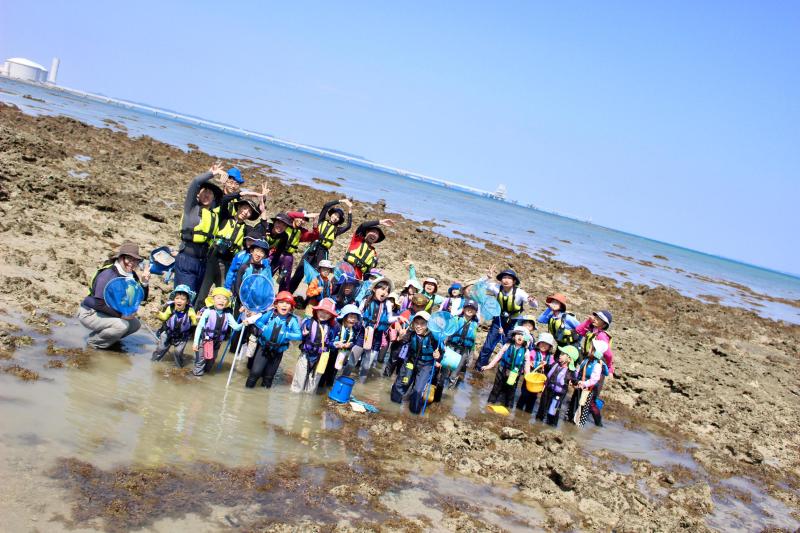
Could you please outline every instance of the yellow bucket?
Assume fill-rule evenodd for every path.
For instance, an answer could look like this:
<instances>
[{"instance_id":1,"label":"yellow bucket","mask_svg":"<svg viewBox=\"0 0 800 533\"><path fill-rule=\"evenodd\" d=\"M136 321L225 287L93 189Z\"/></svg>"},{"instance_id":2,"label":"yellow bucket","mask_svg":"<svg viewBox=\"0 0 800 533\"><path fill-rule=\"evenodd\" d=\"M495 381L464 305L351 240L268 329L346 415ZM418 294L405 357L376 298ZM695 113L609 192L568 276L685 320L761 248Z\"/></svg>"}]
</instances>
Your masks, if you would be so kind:
<instances>
[{"instance_id":1,"label":"yellow bucket","mask_svg":"<svg viewBox=\"0 0 800 533\"><path fill-rule=\"evenodd\" d=\"M539 373L530 373L525 376L525 385L528 392L533 393L539 393L543 391L545 385L546 379L546 375Z\"/></svg>"},{"instance_id":2,"label":"yellow bucket","mask_svg":"<svg viewBox=\"0 0 800 533\"><path fill-rule=\"evenodd\" d=\"M487 409L492 412L503 415L508 415L509 411L506 407L502 405L490 404L491 405L487 405Z\"/></svg>"},{"instance_id":3,"label":"yellow bucket","mask_svg":"<svg viewBox=\"0 0 800 533\"><path fill-rule=\"evenodd\" d=\"M428 395L427 399L428 403L433 403L434 401L436 390L436 385L431 384L429 387Z\"/></svg>"}]
</instances>

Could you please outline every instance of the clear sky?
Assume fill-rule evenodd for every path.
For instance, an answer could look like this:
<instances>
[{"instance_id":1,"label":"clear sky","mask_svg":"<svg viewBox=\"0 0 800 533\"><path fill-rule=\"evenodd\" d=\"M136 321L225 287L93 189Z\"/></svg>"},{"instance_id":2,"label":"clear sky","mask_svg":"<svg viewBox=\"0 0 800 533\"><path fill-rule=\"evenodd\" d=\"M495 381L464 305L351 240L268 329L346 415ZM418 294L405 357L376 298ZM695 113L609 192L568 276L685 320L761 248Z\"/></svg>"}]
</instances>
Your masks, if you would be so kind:
<instances>
[{"instance_id":1,"label":"clear sky","mask_svg":"<svg viewBox=\"0 0 800 533\"><path fill-rule=\"evenodd\" d=\"M784 271L800 273L800 209L800 2L761 1L536 3L532 2L26 2L0 0L0 56L24 56L48 66L53 55L62 58L59 84L164 107L314 145L334 148L384 163L486 189L505 183L513 198L610 227Z\"/></svg>"}]
</instances>

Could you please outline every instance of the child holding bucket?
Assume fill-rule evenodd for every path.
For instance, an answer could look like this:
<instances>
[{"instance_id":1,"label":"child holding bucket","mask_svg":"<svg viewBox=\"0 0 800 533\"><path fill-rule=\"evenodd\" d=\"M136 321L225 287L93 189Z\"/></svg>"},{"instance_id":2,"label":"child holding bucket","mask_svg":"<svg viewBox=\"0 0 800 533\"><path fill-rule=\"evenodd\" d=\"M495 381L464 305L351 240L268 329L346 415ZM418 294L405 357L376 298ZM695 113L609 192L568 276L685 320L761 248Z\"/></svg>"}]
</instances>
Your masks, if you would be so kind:
<instances>
[{"instance_id":1,"label":"child holding bucket","mask_svg":"<svg viewBox=\"0 0 800 533\"><path fill-rule=\"evenodd\" d=\"M206 307L199 318L195 332L193 344L193 350L195 354L195 362L193 374L199 377L210 371L214 364L219 346L230 335L231 331L240 331L243 325L238 323L229 310L231 292L223 287L214 287L205 301Z\"/></svg>"},{"instance_id":2,"label":"child holding bucket","mask_svg":"<svg viewBox=\"0 0 800 533\"><path fill-rule=\"evenodd\" d=\"M253 364L246 382L246 388L253 388L261 378L263 387L270 388L281 362L283 355L288 348L291 341L298 341L303 338L298 319L292 312L296 302L288 291L281 291L276 295L272 308L258 318L255 324L260 332L258 339L258 346L252 358Z\"/></svg>"},{"instance_id":3,"label":"child holding bucket","mask_svg":"<svg viewBox=\"0 0 800 533\"><path fill-rule=\"evenodd\" d=\"M557 427L562 403L568 392L569 384L575 370L575 363L579 356L578 350L573 346L557 347L559 353L558 364L554 364L548 372L544 391L537 410L536 419L545 420L548 425Z\"/></svg>"},{"instance_id":4,"label":"child holding bucket","mask_svg":"<svg viewBox=\"0 0 800 533\"><path fill-rule=\"evenodd\" d=\"M540 379L545 378L546 374L553 362L553 357L551 352L555 344L555 340L550 333L545 332L540 334L533 349L529 351L526 357L525 368L525 381L521 389L521 394L515 407L528 413L532 413L538 396L541 391L541 384L537 384L535 376L539 377Z\"/></svg>"},{"instance_id":5,"label":"child holding bucket","mask_svg":"<svg viewBox=\"0 0 800 533\"><path fill-rule=\"evenodd\" d=\"M488 399L488 404L499 404L508 408L512 407L520 374L525 366L527 347L524 339L527 334L527 329L517 326L512 330L510 342L504 345L488 365L481 367L481 371L489 370L501 363L496 373L494 384Z\"/></svg>"},{"instance_id":6,"label":"child holding bucket","mask_svg":"<svg viewBox=\"0 0 800 533\"><path fill-rule=\"evenodd\" d=\"M169 296L169 300L162 308L156 317L163 323L157 334L159 345L152 355L151 361L160 361L171 348L176 366L183 367L183 353L191 335L191 330L197 323L196 313L190 302L194 300L195 294L186 284L176 286Z\"/></svg>"},{"instance_id":7,"label":"child holding bucket","mask_svg":"<svg viewBox=\"0 0 800 533\"><path fill-rule=\"evenodd\" d=\"M440 357L440 350L443 346L431 333L428 328L429 313L420 310L412 319L411 328L400 342L408 347L408 353L406 362L401 368L391 390L391 400L396 403L401 403L405 397L409 396L409 408L412 413L419 414L424 406L428 403L434 373Z\"/></svg>"},{"instance_id":8,"label":"child holding bucket","mask_svg":"<svg viewBox=\"0 0 800 533\"><path fill-rule=\"evenodd\" d=\"M301 327L303 338L300 348L301 353L297 361L293 380L290 388L292 392L299 393L299 392L314 393L329 362L330 339L329 334L330 329L335 322L336 313L334 300L326 298L312 308L313 315L302 322Z\"/></svg>"},{"instance_id":9,"label":"child holding bucket","mask_svg":"<svg viewBox=\"0 0 800 533\"><path fill-rule=\"evenodd\" d=\"M343 368L349 357L350 350L354 344L359 332L360 310L356 306L351 304L343 307L338 313L337 319L333 321L328 333L328 346L330 351L327 365L323 372L318 387L318 393L322 393L327 388L334 384L337 373Z\"/></svg>"},{"instance_id":10,"label":"child holding bucket","mask_svg":"<svg viewBox=\"0 0 800 533\"><path fill-rule=\"evenodd\" d=\"M456 387L460 381L464 379L466 369L470 362L475 344L479 321L477 316L478 308L478 303L470 299L465 299L462 306L461 315L452 319L456 322L455 333L450 337L447 343L449 347L459 354L461 358L457 369L451 372L447 370L447 381L445 384L452 389Z\"/></svg>"}]
</instances>

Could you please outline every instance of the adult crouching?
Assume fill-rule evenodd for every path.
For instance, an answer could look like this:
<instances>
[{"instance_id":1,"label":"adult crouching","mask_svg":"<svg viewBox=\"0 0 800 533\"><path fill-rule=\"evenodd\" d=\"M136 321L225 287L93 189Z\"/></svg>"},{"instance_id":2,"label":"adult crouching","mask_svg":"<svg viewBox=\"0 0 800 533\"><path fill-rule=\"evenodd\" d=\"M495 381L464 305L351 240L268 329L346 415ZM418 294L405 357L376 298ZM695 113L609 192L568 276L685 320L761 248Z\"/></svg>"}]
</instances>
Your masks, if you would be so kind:
<instances>
[{"instance_id":1,"label":"adult crouching","mask_svg":"<svg viewBox=\"0 0 800 533\"><path fill-rule=\"evenodd\" d=\"M135 315L123 316L107 304L104 299L104 291L107 284L112 280L119 277L133 278L143 286L145 300L148 295L149 272L144 273L140 279L135 270L143 259L140 255L138 245L132 242L125 242L118 249L97 271L90 282L90 292L81 303L78 316L80 323L90 331L88 342L89 347L99 349L108 349L125 337L134 333L142 326Z\"/></svg>"}]
</instances>

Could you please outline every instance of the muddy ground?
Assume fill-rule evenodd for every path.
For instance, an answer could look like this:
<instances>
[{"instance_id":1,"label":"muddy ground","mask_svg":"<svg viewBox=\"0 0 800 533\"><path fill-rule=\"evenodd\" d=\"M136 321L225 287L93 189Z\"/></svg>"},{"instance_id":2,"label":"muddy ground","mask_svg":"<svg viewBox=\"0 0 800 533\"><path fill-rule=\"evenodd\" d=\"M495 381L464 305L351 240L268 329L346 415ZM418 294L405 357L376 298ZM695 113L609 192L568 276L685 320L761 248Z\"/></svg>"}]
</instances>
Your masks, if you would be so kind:
<instances>
[{"instance_id":1,"label":"muddy ground","mask_svg":"<svg viewBox=\"0 0 800 533\"><path fill-rule=\"evenodd\" d=\"M293 474L300 465L285 465L277 472L200 463L194 468L137 469L136 465L105 472L76 458L62 458L52 475L71 489L73 512L59 518L63 524L120 529L144 526L161 517L180 517L186 507L165 504L145 495L150 490L176 494L199 485L221 502L254 510L227 524L253 530L306 526L335 519L325 506L361 508L362 520L354 526L370 529L427 529L431 524L399 517L380 503L385 491L403 487L401 459L443 464L482 483L503 483L543 509L542 527L549 529L704 530L706 517L713 509L711 479L745 476L792 509L800 509L800 413L800 327L761 318L751 312L683 297L674 290L623 284L541 256L529 257L489 243L483 251L431 232L432 223L413 222L387 212L382 204L354 203L354 225L365 219L392 217L399 222L378 249L382 265L396 281L404 280L404 261L413 260L420 274L436 276L445 288L451 281L475 278L492 265L517 269L526 290L541 299L554 290L569 294L571 309L580 318L600 307L613 310L617 375L604 386L606 418L662 434L691 449L691 455L707 474L637 462L626 475L613 469L615 442L608 442L608 451L584 452L570 434L488 415L462 420L432 412L429 418L409 422L382 415L366 418L332 406L347 420L341 430L359 446L358 460L332 470L322 483L299 482ZM98 129L65 117L30 117L9 106L0 108L0 305L25 314L32 330L60 327L49 315L74 315L95 267L120 241L135 240L146 250L177 241L182 196L190 179L210 166L214 159L198 150L183 151L147 138L131 139L117 128ZM299 185L285 186L272 168L260 167L273 192L269 210L320 206L335 195ZM23 374L24 361L14 360L15 344L25 342L24 334L0 323L0 364L7 373ZM327 502L312 512L272 512L264 495L300 492L311 502ZM443 527L470 530L497 529L481 520L476 509L450 506ZM157 281L141 314L155 327L154 313L170 289ZM79 372L81 364L54 365L49 372ZM243 484L239 498L226 499L226 493ZM339 257L348 239L340 238L333 255ZM367 438L355 437L357 430L366 431Z\"/></svg>"}]
</instances>

